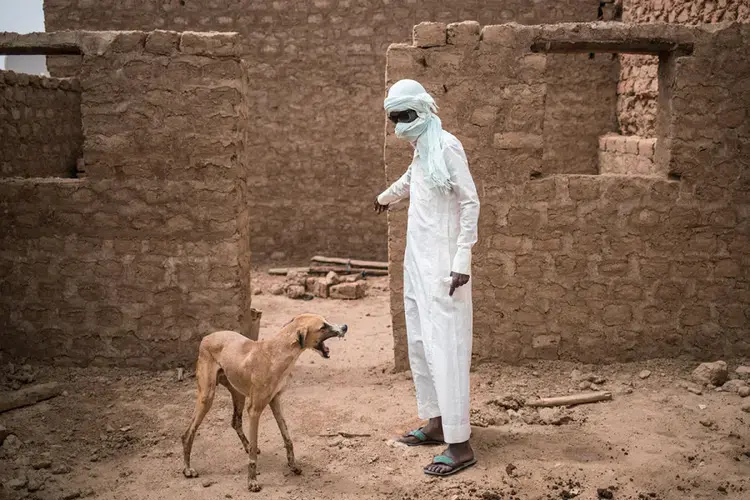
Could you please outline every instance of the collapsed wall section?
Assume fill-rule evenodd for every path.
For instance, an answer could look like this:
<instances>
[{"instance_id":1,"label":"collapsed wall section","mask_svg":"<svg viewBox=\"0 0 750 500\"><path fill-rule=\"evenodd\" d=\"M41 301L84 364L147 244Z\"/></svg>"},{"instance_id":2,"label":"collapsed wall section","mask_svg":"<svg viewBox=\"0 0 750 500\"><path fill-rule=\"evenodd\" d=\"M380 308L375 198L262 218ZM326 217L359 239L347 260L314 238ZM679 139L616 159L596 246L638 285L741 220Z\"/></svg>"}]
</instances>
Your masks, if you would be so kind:
<instances>
[{"instance_id":1,"label":"collapsed wall section","mask_svg":"<svg viewBox=\"0 0 750 500\"><path fill-rule=\"evenodd\" d=\"M413 25L424 20L448 22L474 18L485 24L514 21L526 24L595 20L599 0L529 1L525 0L385 2L381 0L320 0L296 3L288 0L245 0L230 2L191 0L184 2L153 0L137 2L83 2L75 0L45 0L46 29L152 29L237 31L251 43L248 58L251 132L248 136L250 158L253 253L260 260L305 261L315 254L336 254L367 259L386 259L386 223L367 210L371 201L382 189L383 72L386 48L391 41L408 40ZM47 63L53 75L74 75L79 56L55 56ZM306 204L304 215L299 212L300 202Z\"/></svg>"},{"instance_id":2,"label":"collapsed wall section","mask_svg":"<svg viewBox=\"0 0 750 500\"><path fill-rule=\"evenodd\" d=\"M473 271L474 307L474 356L477 361L500 360L510 362L540 358L601 362L684 355L707 357L750 354L747 311L750 301L748 218L750 187L747 176L750 93L747 88L750 25L736 25L719 29L665 29L659 25L639 26L612 23L525 27L518 25L486 26L480 31L472 26L469 42L425 46L416 35L414 45L391 45L387 58L387 82L410 77L426 82L447 117L448 129L464 143L482 204ZM545 96L557 75L548 75L540 61L535 71L526 71L528 62L548 51L666 51L681 47L686 51L662 54L661 85L673 93L664 96L660 132L655 142L633 141L639 155L651 155L660 168L645 175L626 170L597 175L573 171L544 173L546 151L559 145L548 137L547 121L543 120L541 138L528 133L521 124L514 130L490 121L483 128L455 117L495 106L500 95L518 99L533 85L542 89L542 98L526 102L528 116L547 116ZM395 353L397 368L408 369L402 295L402 273L407 203L388 214ZM408 146L397 139L386 130L386 174L391 183L402 174L411 158ZM598 148L599 138L593 133L579 136ZM470 29L464 24L449 26L447 32ZM419 64L424 60L443 60L451 64ZM715 85L702 85L709 78Z\"/></svg>"},{"instance_id":3,"label":"collapsed wall section","mask_svg":"<svg viewBox=\"0 0 750 500\"><path fill-rule=\"evenodd\" d=\"M74 177L82 146L81 114L80 110L81 90L77 79L52 78L0 70L0 136L2 140L0 151L0 177Z\"/></svg>"},{"instance_id":4,"label":"collapsed wall section","mask_svg":"<svg viewBox=\"0 0 750 500\"><path fill-rule=\"evenodd\" d=\"M0 349L13 357L68 364L113 364L155 368L193 361L200 337L216 329L246 330L250 320L249 217L244 164L244 142L247 108L243 91L243 72L236 35L159 32L81 32L58 35L74 39L82 47L83 63L80 73L82 122L86 133L83 150L87 176L80 179L7 179L1 182L0 223L4 229L1 242L0 318L6 329L0 341ZM54 47L57 34L36 35Z\"/></svg>"}]
</instances>

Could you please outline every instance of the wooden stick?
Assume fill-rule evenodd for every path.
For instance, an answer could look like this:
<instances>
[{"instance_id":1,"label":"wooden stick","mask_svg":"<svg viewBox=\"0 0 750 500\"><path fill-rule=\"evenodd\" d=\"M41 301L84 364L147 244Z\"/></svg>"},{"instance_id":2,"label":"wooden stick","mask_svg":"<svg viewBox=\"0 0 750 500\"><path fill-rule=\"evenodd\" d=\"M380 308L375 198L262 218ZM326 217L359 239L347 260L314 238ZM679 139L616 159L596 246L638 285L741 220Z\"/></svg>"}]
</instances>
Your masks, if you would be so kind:
<instances>
[{"instance_id":1,"label":"wooden stick","mask_svg":"<svg viewBox=\"0 0 750 500\"><path fill-rule=\"evenodd\" d=\"M268 270L268 273L272 275L279 275L284 276L293 271L297 271L312 274L326 274L332 271L338 274L359 274L363 273L370 276L388 276L388 270L377 269L357 268L349 268L342 266L312 266L314 267L302 268L273 268Z\"/></svg>"},{"instance_id":2,"label":"wooden stick","mask_svg":"<svg viewBox=\"0 0 750 500\"><path fill-rule=\"evenodd\" d=\"M310 269L308 266L303 268L272 268L268 270L268 273L272 275L280 275L285 276L291 271L298 271L308 273Z\"/></svg>"},{"instance_id":3,"label":"wooden stick","mask_svg":"<svg viewBox=\"0 0 750 500\"><path fill-rule=\"evenodd\" d=\"M545 398L541 398L537 401L526 402L526 406L539 407L571 406L581 404L593 403L612 399L612 393L605 391L603 392L593 392L576 394L565 396Z\"/></svg>"},{"instance_id":4,"label":"wooden stick","mask_svg":"<svg viewBox=\"0 0 750 500\"><path fill-rule=\"evenodd\" d=\"M337 433L326 434L322 434L319 436L324 437L335 437L340 436L346 438L367 437L371 437L371 434L362 434L343 432L335 432Z\"/></svg>"},{"instance_id":5,"label":"wooden stick","mask_svg":"<svg viewBox=\"0 0 750 500\"><path fill-rule=\"evenodd\" d=\"M380 269L388 270L388 262L356 260L343 258L335 258L319 256L315 256L311 258L311 262L317 262L327 264L336 264L357 267Z\"/></svg>"},{"instance_id":6,"label":"wooden stick","mask_svg":"<svg viewBox=\"0 0 750 500\"><path fill-rule=\"evenodd\" d=\"M41 384L11 392L0 394L0 413L17 408L32 405L45 400L58 396L62 393L62 389L56 381L51 383Z\"/></svg>"}]
</instances>

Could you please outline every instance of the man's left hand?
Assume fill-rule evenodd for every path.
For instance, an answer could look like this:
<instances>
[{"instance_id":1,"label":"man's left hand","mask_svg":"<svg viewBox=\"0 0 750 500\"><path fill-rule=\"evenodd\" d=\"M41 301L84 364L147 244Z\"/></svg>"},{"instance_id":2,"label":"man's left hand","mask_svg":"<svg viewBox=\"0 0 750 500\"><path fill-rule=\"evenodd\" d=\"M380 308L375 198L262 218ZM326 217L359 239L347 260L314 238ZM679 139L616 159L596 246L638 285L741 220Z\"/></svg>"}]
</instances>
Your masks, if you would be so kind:
<instances>
[{"instance_id":1,"label":"man's left hand","mask_svg":"<svg viewBox=\"0 0 750 500\"><path fill-rule=\"evenodd\" d=\"M449 293L449 297L453 295L456 289L468 283L471 277L468 275L452 272L451 273L452 280Z\"/></svg>"}]
</instances>

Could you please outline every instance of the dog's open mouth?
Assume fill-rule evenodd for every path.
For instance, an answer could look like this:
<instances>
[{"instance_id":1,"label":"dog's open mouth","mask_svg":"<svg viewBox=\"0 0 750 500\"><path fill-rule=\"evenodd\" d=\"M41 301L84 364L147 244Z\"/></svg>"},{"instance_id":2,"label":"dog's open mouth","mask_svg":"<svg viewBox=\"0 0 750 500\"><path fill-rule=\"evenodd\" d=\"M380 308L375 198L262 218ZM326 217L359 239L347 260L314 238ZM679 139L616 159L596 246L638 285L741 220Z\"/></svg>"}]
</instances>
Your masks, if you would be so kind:
<instances>
[{"instance_id":1,"label":"dog's open mouth","mask_svg":"<svg viewBox=\"0 0 750 500\"><path fill-rule=\"evenodd\" d=\"M321 355L324 358L328 359L330 356L330 350L325 344L323 340L321 340L315 348Z\"/></svg>"},{"instance_id":2,"label":"dog's open mouth","mask_svg":"<svg viewBox=\"0 0 750 500\"><path fill-rule=\"evenodd\" d=\"M330 349L324 344L328 339L337 337L342 338L344 337L348 329L347 325L329 325L328 330L326 334L322 336L315 347L315 349L323 358L328 359L330 356Z\"/></svg>"}]
</instances>

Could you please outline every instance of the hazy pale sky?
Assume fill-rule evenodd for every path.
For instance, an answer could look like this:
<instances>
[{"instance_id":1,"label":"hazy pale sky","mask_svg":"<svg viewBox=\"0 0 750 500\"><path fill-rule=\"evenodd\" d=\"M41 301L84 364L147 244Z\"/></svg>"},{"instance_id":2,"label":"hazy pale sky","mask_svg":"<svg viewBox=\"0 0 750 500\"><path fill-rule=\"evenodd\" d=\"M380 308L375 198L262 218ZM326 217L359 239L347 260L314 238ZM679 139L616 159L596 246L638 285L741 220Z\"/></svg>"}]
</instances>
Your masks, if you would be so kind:
<instances>
[{"instance_id":1,"label":"hazy pale sky","mask_svg":"<svg viewBox=\"0 0 750 500\"><path fill-rule=\"evenodd\" d=\"M22 33L45 31L44 23L43 4L43 0L0 0L0 32L6 31ZM5 56L0 56L0 69L4 69L5 65Z\"/></svg>"}]
</instances>

